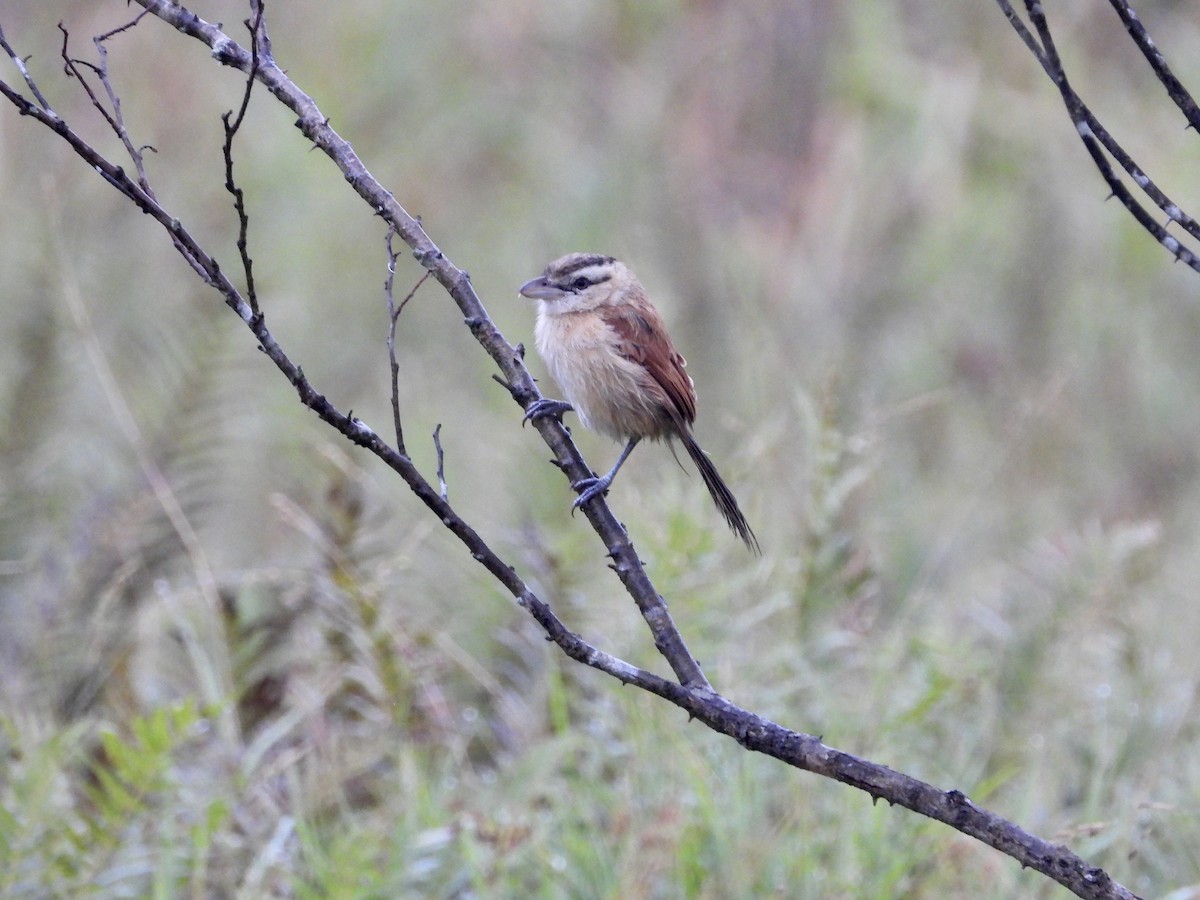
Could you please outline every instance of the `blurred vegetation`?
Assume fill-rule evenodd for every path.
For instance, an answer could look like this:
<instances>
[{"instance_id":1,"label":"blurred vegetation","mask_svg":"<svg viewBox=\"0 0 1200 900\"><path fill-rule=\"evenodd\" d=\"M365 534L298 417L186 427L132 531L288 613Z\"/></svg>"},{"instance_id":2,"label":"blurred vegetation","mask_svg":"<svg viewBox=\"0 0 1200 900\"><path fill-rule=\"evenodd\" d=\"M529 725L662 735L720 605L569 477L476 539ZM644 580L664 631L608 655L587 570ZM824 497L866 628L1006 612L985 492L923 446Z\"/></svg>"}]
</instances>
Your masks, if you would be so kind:
<instances>
[{"instance_id":1,"label":"blurred vegetation","mask_svg":"<svg viewBox=\"0 0 1200 900\"><path fill-rule=\"evenodd\" d=\"M640 449L611 496L690 643L722 692L782 723L972 797L1045 837L1063 841L1144 895L1200 896L1200 655L1200 458L1198 284L1112 204L1042 73L992 3L818 2L286 2L268 7L276 58L476 285L509 340L531 343L532 311L514 289L562 251L598 249L629 260L665 313L701 393L699 436L735 489L765 548L756 561L726 532L704 493L660 448ZM725 897L1062 896L1062 890L949 829L743 752L658 702L569 664L387 472L321 428L156 230L45 131L0 111L0 894L6 897ZM432 428L441 422L451 500L577 630L624 657L656 667L655 652L584 523L568 516L570 493L444 296L427 284L400 317L402 404L409 450L433 474ZM275 334L322 392L387 432L383 229L271 98L258 94L238 147L261 299ZM150 18L109 45L112 74L162 200L234 270L236 228L221 176L219 113L237 105L242 79L214 65L204 49ZM1193 141L1105 3L1069 0L1049 11L1076 87L1161 186L1193 211L1200 186ZM6 32L58 110L116 157L120 152L57 61L62 19L77 55L131 14L124 4L44 0L0 12ZM1200 24L1183 3L1144 2L1138 12L1184 82L1200 88ZM194 8L242 40L242 4L205 2ZM608 466L618 449L575 429L595 467ZM421 271L408 259L397 274L401 297Z\"/></svg>"}]
</instances>

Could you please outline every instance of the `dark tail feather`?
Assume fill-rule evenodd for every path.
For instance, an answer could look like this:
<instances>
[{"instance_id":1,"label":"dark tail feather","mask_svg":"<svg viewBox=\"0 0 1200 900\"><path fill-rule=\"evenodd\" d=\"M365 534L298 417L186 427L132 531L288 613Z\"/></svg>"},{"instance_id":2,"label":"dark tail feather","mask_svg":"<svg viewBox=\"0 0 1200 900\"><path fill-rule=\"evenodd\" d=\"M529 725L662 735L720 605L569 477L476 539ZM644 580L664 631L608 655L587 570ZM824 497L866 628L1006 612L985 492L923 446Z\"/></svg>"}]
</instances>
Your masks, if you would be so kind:
<instances>
[{"instance_id":1,"label":"dark tail feather","mask_svg":"<svg viewBox=\"0 0 1200 900\"><path fill-rule=\"evenodd\" d=\"M739 536L751 551L757 555L762 555L756 538L739 507L737 501L709 458L690 434L685 433L681 437L688 454L697 468L716 505L733 531Z\"/></svg>"}]
</instances>

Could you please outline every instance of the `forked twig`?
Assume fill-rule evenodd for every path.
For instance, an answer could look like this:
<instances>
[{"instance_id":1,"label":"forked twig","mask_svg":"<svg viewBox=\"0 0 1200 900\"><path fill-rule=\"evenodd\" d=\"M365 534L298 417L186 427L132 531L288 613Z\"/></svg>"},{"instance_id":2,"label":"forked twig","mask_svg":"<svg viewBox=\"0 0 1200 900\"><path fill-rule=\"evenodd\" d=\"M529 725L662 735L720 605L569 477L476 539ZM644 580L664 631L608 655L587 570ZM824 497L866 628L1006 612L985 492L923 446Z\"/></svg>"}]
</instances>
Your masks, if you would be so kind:
<instances>
[{"instance_id":1,"label":"forked twig","mask_svg":"<svg viewBox=\"0 0 1200 900\"><path fill-rule=\"evenodd\" d=\"M93 42L99 61L98 65L71 57L68 51L69 33L60 21L58 27L62 35L61 55L66 73L78 81L95 107L124 146L138 173L138 182L145 191L154 196L147 178L142 150L155 148L135 146L130 137L124 121L119 97L109 78L106 40L135 27L148 12L144 10L128 23L94 37ZM106 94L111 112L99 99L83 73L84 68L90 70L98 79Z\"/></svg>"},{"instance_id":2,"label":"forked twig","mask_svg":"<svg viewBox=\"0 0 1200 900\"><path fill-rule=\"evenodd\" d=\"M137 173L137 186L152 201L157 199L146 170L143 150L155 150L151 145L136 146L130 136L122 113L119 95L113 86L108 71L106 43L108 39L132 29L149 13L144 10L128 22L93 38L99 61L98 65L72 57L69 52L69 33L62 23L57 24L62 36L60 53L67 76L77 80L98 112L121 142ZM85 76L84 69L91 71L99 81L108 99L111 110L101 101ZM203 267L176 241L175 248L198 274L204 277ZM114 180L101 168L101 175L123 193L128 194L119 182Z\"/></svg>"}]
</instances>

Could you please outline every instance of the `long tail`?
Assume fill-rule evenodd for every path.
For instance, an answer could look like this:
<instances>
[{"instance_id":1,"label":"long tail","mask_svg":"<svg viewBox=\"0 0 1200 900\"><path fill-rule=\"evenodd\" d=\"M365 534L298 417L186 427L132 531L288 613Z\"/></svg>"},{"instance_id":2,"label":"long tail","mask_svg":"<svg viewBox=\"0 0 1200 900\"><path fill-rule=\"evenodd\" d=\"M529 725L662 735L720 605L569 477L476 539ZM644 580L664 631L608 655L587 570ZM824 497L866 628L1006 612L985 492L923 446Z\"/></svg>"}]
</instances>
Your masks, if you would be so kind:
<instances>
[{"instance_id":1,"label":"long tail","mask_svg":"<svg viewBox=\"0 0 1200 900\"><path fill-rule=\"evenodd\" d=\"M758 541L740 509L734 496L719 474L713 463L690 434L684 431L681 439L689 455L699 472L716 505L733 531L739 536L751 551L757 555L761 555Z\"/></svg>"}]
</instances>

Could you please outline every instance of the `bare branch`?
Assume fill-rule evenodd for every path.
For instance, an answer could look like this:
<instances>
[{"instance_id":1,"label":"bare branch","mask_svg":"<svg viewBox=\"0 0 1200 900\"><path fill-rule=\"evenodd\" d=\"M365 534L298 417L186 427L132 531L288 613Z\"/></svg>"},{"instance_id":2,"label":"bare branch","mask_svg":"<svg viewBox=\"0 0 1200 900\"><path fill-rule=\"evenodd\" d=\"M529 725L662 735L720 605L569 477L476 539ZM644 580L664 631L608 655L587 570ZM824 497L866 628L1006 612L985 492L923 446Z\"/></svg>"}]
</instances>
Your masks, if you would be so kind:
<instances>
[{"instance_id":1,"label":"bare branch","mask_svg":"<svg viewBox=\"0 0 1200 900\"><path fill-rule=\"evenodd\" d=\"M1137 900L1137 896L1111 878L1103 869L1090 865L1065 847L1042 840L1009 821L974 804L962 791L943 791L897 771L825 745L819 738L790 730L746 710L709 691L690 689L636 668L623 668L624 664L570 633L542 602L530 596L524 605L568 656L673 703L715 731L731 737L748 750L760 752L792 766L862 790L875 799L882 799L948 825L1048 876L1080 897L1096 900Z\"/></svg>"},{"instance_id":2,"label":"bare branch","mask_svg":"<svg viewBox=\"0 0 1200 900\"><path fill-rule=\"evenodd\" d=\"M440 495L444 501L448 499L448 486L445 479L444 470L444 458L443 449L440 440L441 422L435 428L432 436L436 451L437 467L437 473Z\"/></svg>"},{"instance_id":3,"label":"bare branch","mask_svg":"<svg viewBox=\"0 0 1200 900\"><path fill-rule=\"evenodd\" d=\"M385 240L388 257L388 275L385 281L385 292L389 317L387 341L391 382L391 399L395 432L398 448L404 453L404 442L399 403L399 368L395 348L395 337L397 321L404 308L412 299L418 290L431 275L431 271L426 271L397 307L394 301L394 279L398 255L393 246L393 238L396 232L393 226L389 225ZM446 496L443 489L442 498Z\"/></svg>"},{"instance_id":4,"label":"bare branch","mask_svg":"<svg viewBox=\"0 0 1200 900\"><path fill-rule=\"evenodd\" d=\"M1071 87L1059 56L1041 3L1037 0L1025 0L1026 9L1037 36L1033 36L1007 0L997 0L1001 10L1059 90L1068 113L1085 147L1112 193L1147 231L1178 260L1200 272L1200 257L1185 246L1138 201L1113 167L1109 155L1121 166L1133 181L1166 215L1168 223L1177 222L1193 237L1200 240L1200 224L1167 196L1146 174L1112 136ZM1180 88L1182 94L1171 93L1178 103L1190 102L1190 97ZM1159 79L1173 78L1163 61ZM1116 4L1123 0L1112 0Z\"/></svg>"},{"instance_id":5,"label":"bare branch","mask_svg":"<svg viewBox=\"0 0 1200 900\"><path fill-rule=\"evenodd\" d=\"M395 349L395 340L396 324L399 313L394 300L394 280L398 255L393 246L393 238L396 234L394 226L389 224L385 239L388 261L387 266L388 274L385 280L385 294L387 305L389 322L387 340L391 385L391 400L393 415L393 422L397 447L401 453L405 452L402 424L399 405L399 369ZM417 290L415 286L409 297ZM422 280L429 275L428 270Z\"/></svg>"},{"instance_id":6,"label":"bare branch","mask_svg":"<svg viewBox=\"0 0 1200 900\"><path fill-rule=\"evenodd\" d=\"M1041 47L1008 0L996 0L1006 17L1018 35L1045 70L1050 74L1049 63Z\"/></svg>"},{"instance_id":7,"label":"bare branch","mask_svg":"<svg viewBox=\"0 0 1200 900\"><path fill-rule=\"evenodd\" d=\"M148 10L144 10L129 22L94 37L93 40L98 44L102 44L110 38L131 29L137 25L144 16L148 14Z\"/></svg>"},{"instance_id":8,"label":"bare branch","mask_svg":"<svg viewBox=\"0 0 1200 900\"><path fill-rule=\"evenodd\" d=\"M1135 12L1126 0L1109 0L1122 21L1135 44L1140 49L1171 98L1183 113L1193 129L1200 130L1200 108L1190 94L1170 69L1163 55L1152 40Z\"/></svg>"},{"instance_id":9,"label":"bare branch","mask_svg":"<svg viewBox=\"0 0 1200 900\"><path fill-rule=\"evenodd\" d=\"M40 91L36 83L30 74L26 66L26 59L19 57L8 43L4 33L2 25L0 25L0 46L8 55L21 74L27 86L43 110L51 115L55 115L47 100Z\"/></svg>"},{"instance_id":10,"label":"bare branch","mask_svg":"<svg viewBox=\"0 0 1200 900\"><path fill-rule=\"evenodd\" d=\"M141 190L152 200L157 199L146 172L142 150L149 146L135 146L125 126L118 93L113 87L108 74L106 39L124 32L136 26L148 12L144 10L133 19L124 25L92 38L100 60L98 65L70 57L68 51L69 33L60 22L58 26L62 34L62 44L60 52L67 75L77 80L97 110L123 145L137 172L137 182ZM89 70L96 75L105 91L112 109L111 114L99 99L85 77L81 67ZM175 248L198 274L205 278L202 266L176 241ZM114 183L118 190L122 190L121 186Z\"/></svg>"},{"instance_id":11,"label":"bare branch","mask_svg":"<svg viewBox=\"0 0 1200 900\"><path fill-rule=\"evenodd\" d=\"M79 82L95 107L124 146L138 173L138 183L149 195L154 196L146 175L141 148L134 145L125 125L118 94L114 89L108 75L107 48L105 42L109 37L122 33L134 27L148 13L144 10L132 20L124 25L103 34L94 36L93 41L100 62L96 64L71 57L68 52L69 32L60 22L58 26L62 34L61 55L66 73ZM82 72L81 67L91 70L99 80L106 94L111 112L98 98Z\"/></svg>"},{"instance_id":12,"label":"bare branch","mask_svg":"<svg viewBox=\"0 0 1200 900\"><path fill-rule=\"evenodd\" d=\"M264 4L258 1L255 5L255 20L245 22L251 33L251 63L240 108L231 123L232 111L222 114L222 120L225 137L223 147L223 155L225 166L225 188L234 198L234 203L239 223L239 233L237 244L246 280L247 301L254 312L259 314L259 308L253 274L253 263L248 250L248 234L249 220L244 201L244 193L234 180L233 171L233 141L245 118L257 73L260 50L260 37L265 37Z\"/></svg>"}]
</instances>

